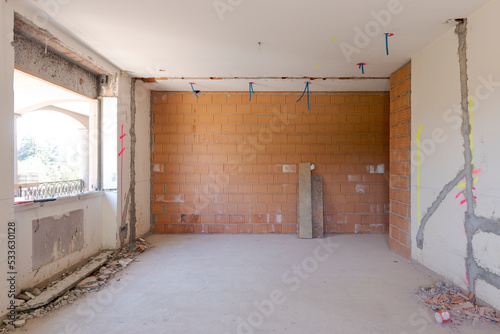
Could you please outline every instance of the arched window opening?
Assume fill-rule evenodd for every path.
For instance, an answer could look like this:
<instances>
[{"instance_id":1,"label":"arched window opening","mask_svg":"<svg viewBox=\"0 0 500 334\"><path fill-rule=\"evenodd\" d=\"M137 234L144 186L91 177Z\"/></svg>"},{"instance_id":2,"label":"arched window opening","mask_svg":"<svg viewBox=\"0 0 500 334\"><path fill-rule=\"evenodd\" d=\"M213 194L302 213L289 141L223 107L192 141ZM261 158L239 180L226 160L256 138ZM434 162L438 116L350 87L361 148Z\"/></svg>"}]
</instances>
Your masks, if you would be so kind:
<instances>
[{"instance_id":1,"label":"arched window opening","mask_svg":"<svg viewBox=\"0 0 500 334\"><path fill-rule=\"evenodd\" d=\"M92 134L96 132L96 101L74 93L19 71L15 71L14 91L15 95L15 184L14 195L16 201L21 201L52 197L72 195L92 190L96 187L97 145Z\"/></svg>"}]
</instances>

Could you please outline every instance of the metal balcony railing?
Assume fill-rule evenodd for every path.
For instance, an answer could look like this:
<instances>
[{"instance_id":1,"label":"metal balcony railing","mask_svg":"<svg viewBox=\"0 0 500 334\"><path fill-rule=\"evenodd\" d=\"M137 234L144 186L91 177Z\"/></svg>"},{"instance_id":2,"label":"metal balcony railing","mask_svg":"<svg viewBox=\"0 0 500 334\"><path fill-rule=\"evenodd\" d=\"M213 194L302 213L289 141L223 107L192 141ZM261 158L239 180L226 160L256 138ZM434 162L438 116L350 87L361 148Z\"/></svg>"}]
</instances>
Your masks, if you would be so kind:
<instances>
[{"instance_id":1,"label":"metal balcony railing","mask_svg":"<svg viewBox=\"0 0 500 334\"><path fill-rule=\"evenodd\" d=\"M25 200L31 200L65 196L78 194L83 193L85 189L85 185L83 180L79 179L80 180L75 180L61 181L37 183L23 184L17 184L15 190L15 196L23 198Z\"/></svg>"}]
</instances>

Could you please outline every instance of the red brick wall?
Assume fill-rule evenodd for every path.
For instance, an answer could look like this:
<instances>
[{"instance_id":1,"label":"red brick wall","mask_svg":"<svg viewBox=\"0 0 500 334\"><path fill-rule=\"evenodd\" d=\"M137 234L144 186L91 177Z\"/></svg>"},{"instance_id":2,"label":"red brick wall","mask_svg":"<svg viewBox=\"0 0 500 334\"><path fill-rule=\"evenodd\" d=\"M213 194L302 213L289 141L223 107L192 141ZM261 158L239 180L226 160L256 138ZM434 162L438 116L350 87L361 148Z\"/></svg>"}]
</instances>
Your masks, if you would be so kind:
<instances>
[{"instance_id":1,"label":"red brick wall","mask_svg":"<svg viewBox=\"0 0 500 334\"><path fill-rule=\"evenodd\" d=\"M390 248L399 254L407 258L411 258L410 235L410 214L411 210L410 181L410 161L411 121L411 62L395 72L391 77L390 101L390 187L389 242Z\"/></svg>"},{"instance_id":2,"label":"red brick wall","mask_svg":"<svg viewBox=\"0 0 500 334\"><path fill-rule=\"evenodd\" d=\"M297 163L311 162L316 164L316 172L324 177L324 194L325 232L330 233L379 233L388 231L389 190L388 179L389 147L389 93L358 93L310 94L310 111L304 99L296 103L301 94L279 93L258 93L248 102L248 94L236 93L199 93L199 100L191 93L170 93L154 92L153 97L153 184L152 205L154 232L159 233L296 233L297 187Z\"/></svg>"}]
</instances>

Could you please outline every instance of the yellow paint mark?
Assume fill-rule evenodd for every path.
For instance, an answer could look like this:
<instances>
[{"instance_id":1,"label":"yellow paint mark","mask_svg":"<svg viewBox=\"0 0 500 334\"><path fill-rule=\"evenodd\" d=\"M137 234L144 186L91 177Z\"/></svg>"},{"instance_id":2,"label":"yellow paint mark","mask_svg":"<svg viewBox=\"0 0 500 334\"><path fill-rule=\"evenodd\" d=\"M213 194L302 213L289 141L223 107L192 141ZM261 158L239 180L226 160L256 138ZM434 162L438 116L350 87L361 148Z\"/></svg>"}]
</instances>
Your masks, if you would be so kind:
<instances>
[{"instance_id":1,"label":"yellow paint mark","mask_svg":"<svg viewBox=\"0 0 500 334\"><path fill-rule=\"evenodd\" d=\"M418 143L418 151L417 172L417 193L418 209L417 207L418 213L418 225L420 229L421 224L421 220L420 199L420 158L421 146L420 137L423 126L419 126L418 134L416 139Z\"/></svg>"},{"instance_id":2,"label":"yellow paint mark","mask_svg":"<svg viewBox=\"0 0 500 334\"><path fill-rule=\"evenodd\" d=\"M459 182L458 187L466 187L466 183L460 183ZM477 183L478 179L478 178L477 176L473 182L473 184Z\"/></svg>"},{"instance_id":3,"label":"yellow paint mark","mask_svg":"<svg viewBox=\"0 0 500 334\"><path fill-rule=\"evenodd\" d=\"M336 38L331 38L331 42L332 41L336 40Z\"/></svg>"},{"instance_id":4,"label":"yellow paint mark","mask_svg":"<svg viewBox=\"0 0 500 334\"><path fill-rule=\"evenodd\" d=\"M316 67L320 67L322 65L317 64L319 65L316 65Z\"/></svg>"},{"instance_id":5,"label":"yellow paint mark","mask_svg":"<svg viewBox=\"0 0 500 334\"><path fill-rule=\"evenodd\" d=\"M471 165L473 162L473 156L474 158L473 151L473 141L472 137L473 119L473 97L470 97L470 146L472 158L471 156Z\"/></svg>"}]
</instances>

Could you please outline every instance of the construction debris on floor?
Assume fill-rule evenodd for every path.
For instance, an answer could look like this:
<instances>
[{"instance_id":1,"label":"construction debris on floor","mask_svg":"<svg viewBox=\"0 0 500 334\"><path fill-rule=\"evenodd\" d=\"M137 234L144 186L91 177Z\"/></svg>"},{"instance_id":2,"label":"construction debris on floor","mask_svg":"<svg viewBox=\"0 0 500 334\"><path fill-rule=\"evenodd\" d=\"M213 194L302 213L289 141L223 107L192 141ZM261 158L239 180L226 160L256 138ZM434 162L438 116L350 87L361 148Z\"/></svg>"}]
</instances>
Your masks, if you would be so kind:
<instances>
[{"instance_id":1,"label":"construction debris on floor","mask_svg":"<svg viewBox=\"0 0 500 334\"><path fill-rule=\"evenodd\" d=\"M144 239L140 238L134 243L127 245L114 253L110 252L104 252L95 257L90 259L88 265L76 268L73 272L64 273L60 279L52 282L47 286L24 291L16 297L16 321L5 320L0 328L0 333L4 333L24 326L27 320L49 316L51 312L60 308L71 304L80 297L92 292L97 292L104 286L108 285L115 275L123 270L133 261L138 262L137 255L151 248ZM81 273L85 272L86 267L90 268L83 277ZM121 280L118 276L116 280Z\"/></svg>"},{"instance_id":2,"label":"construction debris on floor","mask_svg":"<svg viewBox=\"0 0 500 334\"><path fill-rule=\"evenodd\" d=\"M474 324L481 322L492 322L500 324L500 316L499 312L489 307L479 305L476 301L474 293L464 294L459 287L439 282L434 287L421 287L418 293L418 296L424 304L435 312L445 311L449 312L451 324L459 325L466 321L470 321Z\"/></svg>"}]
</instances>

